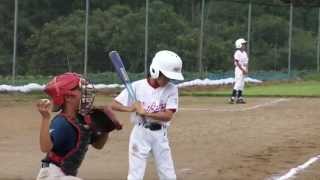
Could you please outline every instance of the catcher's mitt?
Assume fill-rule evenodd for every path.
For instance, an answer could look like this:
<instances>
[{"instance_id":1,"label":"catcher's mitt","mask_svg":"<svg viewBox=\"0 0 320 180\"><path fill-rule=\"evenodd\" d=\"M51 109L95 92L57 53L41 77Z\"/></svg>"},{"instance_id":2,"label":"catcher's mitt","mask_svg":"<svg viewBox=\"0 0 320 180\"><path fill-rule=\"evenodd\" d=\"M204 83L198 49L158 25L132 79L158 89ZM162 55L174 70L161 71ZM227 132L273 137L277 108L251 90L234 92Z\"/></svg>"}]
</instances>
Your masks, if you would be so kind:
<instances>
[{"instance_id":1,"label":"catcher's mitt","mask_svg":"<svg viewBox=\"0 0 320 180\"><path fill-rule=\"evenodd\" d=\"M110 108L111 107L106 106L105 107L97 108L92 109L90 113L88 115L86 119L87 124L88 124L93 131L98 134L112 132L110 131L116 130L114 129L121 130L122 128L122 126L115 116Z\"/></svg>"}]
</instances>

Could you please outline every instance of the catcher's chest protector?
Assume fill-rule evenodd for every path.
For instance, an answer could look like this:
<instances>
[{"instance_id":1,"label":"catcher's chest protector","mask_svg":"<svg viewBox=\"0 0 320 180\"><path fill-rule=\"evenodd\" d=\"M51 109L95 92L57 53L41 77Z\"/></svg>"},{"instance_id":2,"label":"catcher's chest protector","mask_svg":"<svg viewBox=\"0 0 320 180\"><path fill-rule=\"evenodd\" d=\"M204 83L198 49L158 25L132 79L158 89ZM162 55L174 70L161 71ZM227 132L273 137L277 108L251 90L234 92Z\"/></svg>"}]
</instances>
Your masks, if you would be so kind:
<instances>
[{"instance_id":1,"label":"catcher's chest protector","mask_svg":"<svg viewBox=\"0 0 320 180\"><path fill-rule=\"evenodd\" d=\"M63 114L59 114L65 117L72 126L76 129L78 137L77 136L77 141L76 146L72 149L64 156L63 157L59 156L55 153L53 151L48 153L46 158L45 161L48 161L58 165L65 174L68 175L76 176L79 168L83 160L88 149L88 147L91 142L92 132L86 124L84 124L83 119L78 117L75 121L73 121L69 118L63 115Z\"/></svg>"}]
</instances>

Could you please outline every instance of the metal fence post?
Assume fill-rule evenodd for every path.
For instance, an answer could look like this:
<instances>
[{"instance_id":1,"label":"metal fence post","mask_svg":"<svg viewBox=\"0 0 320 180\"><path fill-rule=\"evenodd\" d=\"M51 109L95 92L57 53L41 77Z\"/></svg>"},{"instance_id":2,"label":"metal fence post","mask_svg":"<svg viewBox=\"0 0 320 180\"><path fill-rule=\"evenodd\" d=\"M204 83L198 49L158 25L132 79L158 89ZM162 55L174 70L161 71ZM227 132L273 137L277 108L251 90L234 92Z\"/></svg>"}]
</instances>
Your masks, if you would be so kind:
<instances>
[{"instance_id":1,"label":"metal fence post","mask_svg":"<svg viewBox=\"0 0 320 180\"><path fill-rule=\"evenodd\" d=\"M320 6L318 9L318 31L317 46L317 72L319 72L320 70L320 66L319 68L320 64L320 61L319 63L320 57Z\"/></svg>"},{"instance_id":2,"label":"metal fence post","mask_svg":"<svg viewBox=\"0 0 320 180\"><path fill-rule=\"evenodd\" d=\"M204 32L203 34L204 24L204 14L205 0L202 0L201 13L201 20L200 35L199 40L200 38L199 54L199 68L198 66L200 75L201 79L203 76L203 68L202 57L203 53L202 55L203 47L203 36Z\"/></svg>"},{"instance_id":3,"label":"metal fence post","mask_svg":"<svg viewBox=\"0 0 320 180\"><path fill-rule=\"evenodd\" d=\"M247 40L248 42L247 47L247 51L249 59L250 59L250 39L251 27L252 11L252 4L251 0L250 0L248 8L248 25L247 32L248 30L247 35Z\"/></svg>"},{"instance_id":4,"label":"metal fence post","mask_svg":"<svg viewBox=\"0 0 320 180\"><path fill-rule=\"evenodd\" d=\"M149 0L146 0L146 10L145 14L146 12L145 17L145 45L144 60L144 73L146 77L148 73L147 61L148 55L148 28L149 24L148 26L149 22L148 24L149 18Z\"/></svg>"},{"instance_id":5,"label":"metal fence post","mask_svg":"<svg viewBox=\"0 0 320 180\"><path fill-rule=\"evenodd\" d=\"M84 75L86 78L87 74L87 70L88 54L88 24L89 18L88 20L89 12L89 0L86 0L86 9L85 24L85 38L84 42L85 40L84 45L85 45L84 50L85 48L84 57Z\"/></svg>"},{"instance_id":6,"label":"metal fence post","mask_svg":"<svg viewBox=\"0 0 320 180\"><path fill-rule=\"evenodd\" d=\"M15 0L14 18L14 31L13 48L13 56L12 73L12 83L15 84L16 76L16 55L17 51L16 53L17 45L17 29L18 13L18 0Z\"/></svg>"},{"instance_id":7,"label":"metal fence post","mask_svg":"<svg viewBox=\"0 0 320 180\"><path fill-rule=\"evenodd\" d=\"M293 16L293 3L291 0L290 5L290 15L289 30L288 46L288 76L290 79L291 75L291 58L292 42L292 32Z\"/></svg>"}]
</instances>

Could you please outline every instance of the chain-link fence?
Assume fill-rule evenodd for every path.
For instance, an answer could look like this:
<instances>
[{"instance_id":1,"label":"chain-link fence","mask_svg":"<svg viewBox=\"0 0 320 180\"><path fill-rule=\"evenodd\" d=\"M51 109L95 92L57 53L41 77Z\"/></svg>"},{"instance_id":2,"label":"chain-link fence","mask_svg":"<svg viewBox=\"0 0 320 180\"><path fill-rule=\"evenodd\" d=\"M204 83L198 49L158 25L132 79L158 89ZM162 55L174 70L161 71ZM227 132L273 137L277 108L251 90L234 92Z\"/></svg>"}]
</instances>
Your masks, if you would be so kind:
<instances>
[{"instance_id":1,"label":"chain-link fence","mask_svg":"<svg viewBox=\"0 0 320 180\"><path fill-rule=\"evenodd\" d=\"M129 72L137 74L137 78L148 72L148 67L156 50L167 49L177 52L182 58L184 63L184 72L187 79L196 78L219 78L227 76L232 76L233 66L234 41L239 38L249 39L248 50L250 57L249 69L250 75L262 79L274 79L292 76L301 71L319 71L319 30L320 12L319 7L311 6L298 6L282 3L256 3L256 1L228 1L216 0L188 1L148 0L141 2L122 1L117 3L112 3L96 0L85 0L63 6L57 1L17 1L5 0L1 12L0 20L2 34L0 46L0 74L2 78L15 79L21 76L44 76L53 75L67 71L73 71L86 74L98 78L104 76L112 77L111 81L117 78L109 74L113 69L106 52L113 50L118 50L125 61L125 65ZM16 42L16 56L14 52L14 42ZM18 29L14 34L14 27ZM13 25L17 22L17 26Z\"/></svg>"}]
</instances>

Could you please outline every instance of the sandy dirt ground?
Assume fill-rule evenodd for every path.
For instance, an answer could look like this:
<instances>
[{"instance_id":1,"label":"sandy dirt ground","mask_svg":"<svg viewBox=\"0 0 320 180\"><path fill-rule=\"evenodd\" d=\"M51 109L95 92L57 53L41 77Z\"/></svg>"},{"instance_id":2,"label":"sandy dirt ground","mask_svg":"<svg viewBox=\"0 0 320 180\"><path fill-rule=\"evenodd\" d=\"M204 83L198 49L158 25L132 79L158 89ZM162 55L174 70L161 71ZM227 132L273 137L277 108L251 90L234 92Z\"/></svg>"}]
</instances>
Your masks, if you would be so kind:
<instances>
[{"instance_id":1,"label":"sandy dirt ground","mask_svg":"<svg viewBox=\"0 0 320 180\"><path fill-rule=\"evenodd\" d=\"M225 98L191 97L181 97L181 109L176 114L169 129L169 137L178 178L182 180L260 180L269 179L277 175L282 175L292 168L304 163L310 158L320 154L320 110L320 99L302 98L247 98L248 103L243 105L228 105ZM38 140L39 133L40 117L35 108L35 99L6 96L0 95L0 112L1 116L0 125L0 180L34 179L39 171L40 161L45 155L40 152ZM116 180L126 179L128 164L127 158L129 137L132 126L129 121L127 113L117 114L124 124L124 130L112 133L105 147L101 151L90 149L80 170L79 176L87 180ZM306 170L297 175L296 179L320 179L320 162L316 162ZM145 179L149 180L158 179L152 157L150 157L147 168ZM109 103L112 98L99 95L95 104L100 105Z\"/></svg>"}]
</instances>

